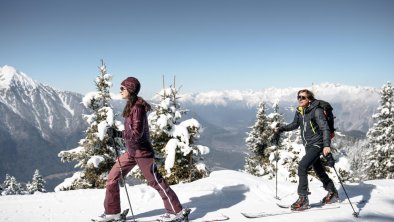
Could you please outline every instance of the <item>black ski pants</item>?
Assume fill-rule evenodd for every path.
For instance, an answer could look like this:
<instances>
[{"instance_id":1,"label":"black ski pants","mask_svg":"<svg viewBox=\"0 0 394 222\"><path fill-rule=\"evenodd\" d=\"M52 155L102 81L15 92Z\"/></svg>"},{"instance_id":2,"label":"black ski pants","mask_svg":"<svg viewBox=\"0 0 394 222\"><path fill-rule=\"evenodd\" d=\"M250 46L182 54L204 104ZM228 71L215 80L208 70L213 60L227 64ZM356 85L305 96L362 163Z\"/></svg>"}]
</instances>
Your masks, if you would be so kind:
<instances>
[{"instance_id":1,"label":"black ski pants","mask_svg":"<svg viewBox=\"0 0 394 222\"><path fill-rule=\"evenodd\" d=\"M327 175L320 159L320 155L322 152L322 147L317 145L308 145L304 148L306 149L306 153L299 163L298 171L299 181L298 190L298 194L306 196L308 195L308 169L312 166L317 176L323 184L324 188L329 191L334 191L335 187L332 180Z\"/></svg>"}]
</instances>

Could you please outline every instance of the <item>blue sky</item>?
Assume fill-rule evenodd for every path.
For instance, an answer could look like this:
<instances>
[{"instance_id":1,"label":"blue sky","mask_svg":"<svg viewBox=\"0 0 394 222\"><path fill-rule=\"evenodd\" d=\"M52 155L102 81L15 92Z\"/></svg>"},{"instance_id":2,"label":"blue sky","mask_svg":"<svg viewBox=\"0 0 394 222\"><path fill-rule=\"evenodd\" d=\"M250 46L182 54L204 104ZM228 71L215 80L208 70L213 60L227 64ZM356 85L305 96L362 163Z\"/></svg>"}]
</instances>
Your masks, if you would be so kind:
<instances>
[{"instance_id":1,"label":"blue sky","mask_svg":"<svg viewBox=\"0 0 394 222\"><path fill-rule=\"evenodd\" d=\"M181 92L196 92L227 89L254 90L270 87L291 87L308 86L313 83L330 82L354 85L380 87L388 81L394 82L394 0L312 0L308 1L280 0L215 0L181 1L85 0L0 0L0 66L11 65L38 81L59 89L84 93L94 90L93 80L97 76L101 58L106 62L109 73L113 74L114 91L118 91L120 82L128 76L135 76L142 81L142 95L149 97L162 88L162 76L166 75L167 83L176 75L178 85L182 85Z\"/></svg>"}]
</instances>

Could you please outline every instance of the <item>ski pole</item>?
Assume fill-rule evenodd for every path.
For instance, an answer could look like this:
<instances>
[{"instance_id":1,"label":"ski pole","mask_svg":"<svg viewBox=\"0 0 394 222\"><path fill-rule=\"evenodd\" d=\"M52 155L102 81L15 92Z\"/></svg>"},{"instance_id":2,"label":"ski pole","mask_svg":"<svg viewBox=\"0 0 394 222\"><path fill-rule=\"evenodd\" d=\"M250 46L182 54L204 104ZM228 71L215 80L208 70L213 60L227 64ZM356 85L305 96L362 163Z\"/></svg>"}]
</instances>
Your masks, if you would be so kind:
<instances>
[{"instance_id":1,"label":"ski pole","mask_svg":"<svg viewBox=\"0 0 394 222\"><path fill-rule=\"evenodd\" d=\"M280 198L278 196L278 188L277 190L278 184L278 175L277 177L278 169L278 154L276 151L276 157L277 155L276 160L276 174L275 172L276 179L276 194L275 199L280 200Z\"/></svg>"},{"instance_id":2,"label":"ski pole","mask_svg":"<svg viewBox=\"0 0 394 222\"><path fill-rule=\"evenodd\" d=\"M342 182L342 180L337 171L334 165L335 161L333 158L332 154L330 152L327 156L328 160L328 162L333 168L337 176L342 187L349 202L349 204L350 204L353 211L353 216L357 218L359 217L359 213L356 212L352 204L348 195L344 186Z\"/></svg>"},{"instance_id":3,"label":"ski pole","mask_svg":"<svg viewBox=\"0 0 394 222\"><path fill-rule=\"evenodd\" d=\"M122 171L121 161L120 163L119 157L118 148L117 150L115 139L112 137L111 137L114 148L116 153L117 159L119 166L121 176L124 186L128 201L130 209L132 216L134 222L136 222L135 217L133 212L132 207L129 196L128 191L126 186L126 182Z\"/></svg>"},{"instance_id":4,"label":"ski pole","mask_svg":"<svg viewBox=\"0 0 394 222\"><path fill-rule=\"evenodd\" d=\"M280 200L280 198L278 196L278 159L276 159L276 163L275 172L276 170L275 175L275 199ZM276 153L277 155L279 154L277 153Z\"/></svg>"},{"instance_id":5,"label":"ski pole","mask_svg":"<svg viewBox=\"0 0 394 222\"><path fill-rule=\"evenodd\" d=\"M276 187L276 192L275 199L280 200L280 198L278 196L278 166L279 155L278 150L280 135L281 134L275 133L273 136L273 142L277 145L275 146L276 150L275 157L276 162L275 173L276 185L275 189Z\"/></svg>"}]
</instances>

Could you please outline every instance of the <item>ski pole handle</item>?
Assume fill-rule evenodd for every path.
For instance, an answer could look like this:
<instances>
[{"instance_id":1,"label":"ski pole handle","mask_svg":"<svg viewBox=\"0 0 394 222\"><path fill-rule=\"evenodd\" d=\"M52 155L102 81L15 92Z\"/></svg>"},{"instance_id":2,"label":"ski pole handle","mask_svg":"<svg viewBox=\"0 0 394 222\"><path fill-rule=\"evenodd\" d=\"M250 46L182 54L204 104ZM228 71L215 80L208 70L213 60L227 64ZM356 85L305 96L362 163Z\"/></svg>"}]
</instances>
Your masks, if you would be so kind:
<instances>
[{"instance_id":1,"label":"ski pole handle","mask_svg":"<svg viewBox=\"0 0 394 222\"><path fill-rule=\"evenodd\" d=\"M326 157L327 164L331 167L334 167L335 163L335 159L333 157L331 153L329 153Z\"/></svg>"}]
</instances>

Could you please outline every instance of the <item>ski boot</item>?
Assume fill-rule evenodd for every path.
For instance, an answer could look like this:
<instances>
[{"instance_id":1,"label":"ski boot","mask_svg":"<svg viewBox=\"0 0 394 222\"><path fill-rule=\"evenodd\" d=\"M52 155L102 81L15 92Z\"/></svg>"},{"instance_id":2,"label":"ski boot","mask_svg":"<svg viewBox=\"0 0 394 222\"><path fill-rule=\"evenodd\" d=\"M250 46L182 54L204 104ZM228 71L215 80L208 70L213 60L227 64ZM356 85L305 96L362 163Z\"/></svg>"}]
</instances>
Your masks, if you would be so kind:
<instances>
[{"instance_id":1,"label":"ski boot","mask_svg":"<svg viewBox=\"0 0 394 222\"><path fill-rule=\"evenodd\" d=\"M115 214L107 214L103 213L103 214L94 219L92 219L92 221L97 222L102 222L115 221L119 221L121 218L121 213Z\"/></svg>"},{"instance_id":2,"label":"ski boot","mask_svg":"<svg viewBox=\"0 0 394 222\"><path fill-rule=\"evenodd\" d=\"M121 222L126 221L126 216L128 213L129 209L127 209L122 212L123 213L113 214L107 214L103 213L103 214L94 219L90 219L94 222L112 222L116 221L117 222Z\"/></svg>"},{"instance_id":3,"label":"ski boot","mask_svg":"<svg viewBox=\"0 0 394 222\"><path fill-rule=\"evenodd\" d=\"M291 210L294 211L302 211L306 209L308 209L310 208L309 203L308 197L305 195L299 195L299 197L296 202L294 202L291 206Z\"/></svg>"},{"instance_id":4,"label":"ski boot","mask_svg":"<svg viewBox=\"0 0 394 222\"><path fill-rule=\"evenodd\" d=\"M335 203L339 201L339 196L337 191L336 189L333 191L328 191L327 195L322 199L322 204L330 204Z\"/></svg>"},{"instance_id":5,"label":"ski boot","mask_svg":"<svg viewBox=\"0 0 394 222\"><path fill-rule=\"evenodd\" d=\"M187 209L183 209L179 212L175 214L166 213L164 214L160 217L160 221L165 222L188 222L188 215L189 215L191 210L186 208Z\"/></svg>"}]
</instances>

